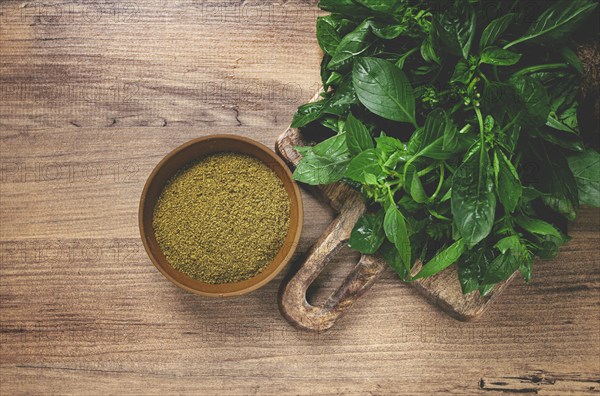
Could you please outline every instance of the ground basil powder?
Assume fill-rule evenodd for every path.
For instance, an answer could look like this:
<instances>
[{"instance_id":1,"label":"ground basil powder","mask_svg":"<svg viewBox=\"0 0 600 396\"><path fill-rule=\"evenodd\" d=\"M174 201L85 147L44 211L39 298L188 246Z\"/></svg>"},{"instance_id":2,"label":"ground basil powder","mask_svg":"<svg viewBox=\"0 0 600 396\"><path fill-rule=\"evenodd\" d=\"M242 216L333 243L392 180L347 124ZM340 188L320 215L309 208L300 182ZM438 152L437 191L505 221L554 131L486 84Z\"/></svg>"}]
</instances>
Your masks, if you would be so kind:
<instances>
[{"instance_id":1,"label":"ground basil powder","mask_svg":"<svg viewBox=\"0 0 600 396\"><path fill-rule=\"evenodd\" d=\"M153 226L157 241L168 262L176 269L195 279L212 284L231 283L251 278L261 272L276 256L283 244L289 228L290 204L282 182L272 170L259 160L250 156L236 153L218 153L206 157L185 167L171 178L161 193L154 210Z\"/></svg>"}]
</instances>

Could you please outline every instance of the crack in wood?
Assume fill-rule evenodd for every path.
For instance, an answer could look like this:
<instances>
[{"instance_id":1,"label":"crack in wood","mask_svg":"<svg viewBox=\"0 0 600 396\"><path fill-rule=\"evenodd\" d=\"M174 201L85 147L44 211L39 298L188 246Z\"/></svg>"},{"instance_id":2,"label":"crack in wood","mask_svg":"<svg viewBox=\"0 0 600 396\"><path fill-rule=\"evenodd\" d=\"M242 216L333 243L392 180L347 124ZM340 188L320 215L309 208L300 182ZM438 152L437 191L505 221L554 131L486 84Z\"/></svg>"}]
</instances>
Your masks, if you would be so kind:
<instances>
[{"instance_id":1,"label":"crack in wood","mask_svg":"<svg viewBox=\"0 0 600 396\"><path fill-rule=\"evenodd\" d=\"M479 383L480 390L488 391L510 393L522 393L545 394L549 392L556 393L600 394L600 374L587 375L581 374L561 374L547 373L541 370L522 376L513 376L480 378Z\"/></svg>"}]
</instances>

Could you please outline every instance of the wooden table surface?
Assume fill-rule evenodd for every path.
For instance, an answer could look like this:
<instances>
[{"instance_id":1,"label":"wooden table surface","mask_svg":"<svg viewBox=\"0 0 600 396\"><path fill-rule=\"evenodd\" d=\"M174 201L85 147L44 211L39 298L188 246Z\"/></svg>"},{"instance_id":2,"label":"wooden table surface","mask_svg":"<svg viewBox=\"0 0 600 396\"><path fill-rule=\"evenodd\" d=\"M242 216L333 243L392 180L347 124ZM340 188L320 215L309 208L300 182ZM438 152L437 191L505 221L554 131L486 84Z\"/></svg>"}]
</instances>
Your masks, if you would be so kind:
<instances>
[{"instance_id":1,"label":"wooden table surface","mask_svg":"<svg viewBox=\"0 0 600 396\"><path fill-rule=\"evenodd\" d=\"M495 391L600 393L600 324L599 211L584 209L572 227L572 240L555 260L537 263L531 285L515 280L479 322L461 323L444 315L388 271L366 296L331 331L321 334L305 333L290 327L277 310L277 292L281 276L251 295L221 301L198 297L175 288L152 266L141 245L137 222L138 200L147 175L167 152L192 138L215 133L232 133L251 137L270 147L289 123L296 107L312 96L318 85L320 53L315 37L316 1L178 1L156 0L128 2L110 1L0 1L0 394L317 394L486 394ZM305 252L333 218L333 212L304 192L305 224L298 253ZM347 249L318 280L312 298L318 302L339 282L358 257Z\"/></svg>"}]
</instances>

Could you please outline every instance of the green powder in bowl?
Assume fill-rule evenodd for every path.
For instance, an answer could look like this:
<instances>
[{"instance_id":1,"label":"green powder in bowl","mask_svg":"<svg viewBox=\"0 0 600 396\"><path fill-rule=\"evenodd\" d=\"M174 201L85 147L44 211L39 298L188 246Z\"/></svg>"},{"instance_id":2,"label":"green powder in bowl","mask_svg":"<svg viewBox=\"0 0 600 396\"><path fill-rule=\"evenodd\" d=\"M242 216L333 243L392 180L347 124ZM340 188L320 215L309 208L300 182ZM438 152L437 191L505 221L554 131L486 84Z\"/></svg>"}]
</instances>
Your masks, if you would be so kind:
<instances>
[{"instance_id":1,"label":"green powder in bowl","mask_svg":"<svg viewBox=\"0 0 600 396\"><path fill-rule=\"evenodd\" d=\"M275 173L261 161L251 156L235 153L217 153L206 157L185 167L170 179L164 188L154 208L153 227L158 244L170 265L194 279L213 284L231 283L249 279L264 270L281 249L289 228L290 203L282 182Z\"/></svg>"}]
</instances>

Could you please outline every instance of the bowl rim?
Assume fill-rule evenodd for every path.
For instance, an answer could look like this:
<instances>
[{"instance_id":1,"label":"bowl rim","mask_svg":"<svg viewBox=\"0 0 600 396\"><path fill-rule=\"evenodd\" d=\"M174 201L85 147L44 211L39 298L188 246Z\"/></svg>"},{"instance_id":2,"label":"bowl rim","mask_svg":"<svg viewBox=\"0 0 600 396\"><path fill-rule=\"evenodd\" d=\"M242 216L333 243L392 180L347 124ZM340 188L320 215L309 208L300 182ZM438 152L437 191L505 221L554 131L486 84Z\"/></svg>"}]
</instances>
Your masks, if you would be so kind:
<instances>
[{"instance_id":1,"label":"bowl rim","mask_svg":"<svg viewBox=\"0 0 600 396\"><path fill-rule=\"evenodd\" d=\"M172 150L160 160L150 173L143 187L138 210L138 224L143 245L146 252L153 264L165 278L177 286L195 294L210 297L229 297L238 296L249 293L267 284L280 273L289 262L297 249L303 226L303 207L302 196L290 170L283 160L273 151L261 143L247 137L233 134L212 134L193 139L182 144ZM163 269L149 244L144 225L144 210L148 192L158 173L166 164L182 151L193 145L213 140L221 139L234 140L257 148L264 152L282 168L292 187L293 197L297 203L298 220L294 231L290 226L289 232L295 232L293 240L287 253L271 273L263 279L243 289L227 292L208 292L190 287L180 282Z\"/></svg>"}]
</instances>

